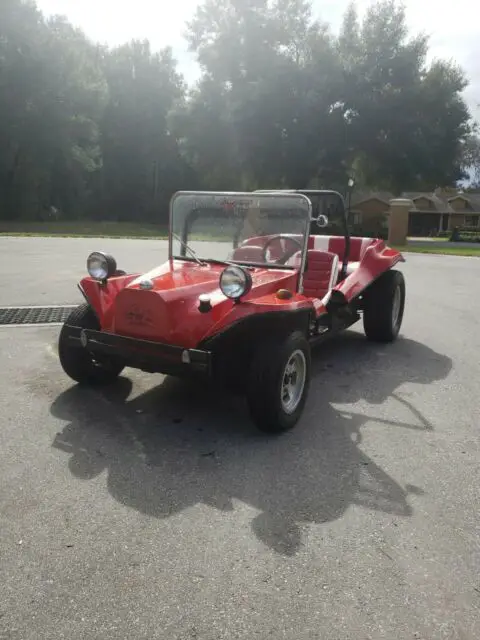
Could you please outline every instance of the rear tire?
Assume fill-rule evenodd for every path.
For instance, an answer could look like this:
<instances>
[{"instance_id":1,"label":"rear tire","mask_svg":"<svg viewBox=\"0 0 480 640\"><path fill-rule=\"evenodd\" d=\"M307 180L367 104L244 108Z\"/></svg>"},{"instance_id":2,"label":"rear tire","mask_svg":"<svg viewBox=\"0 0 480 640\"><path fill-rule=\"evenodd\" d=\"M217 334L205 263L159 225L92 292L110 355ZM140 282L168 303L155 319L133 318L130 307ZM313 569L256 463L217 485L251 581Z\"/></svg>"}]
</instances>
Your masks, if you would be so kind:
<instances>
[{"instance_id":1,"label":"rear tire","mask_svg":"<svg viewBox=\"0 0 480 640\"><path fill-rule=\"evenodd\" d=\"M85 303L80 305L71 312L62 328L59 336L58 349L60 363L65 373L76 382L83 385L97 385L108 384L115 380L124 368L123 363L108 357L103 357L99 359L93 357L88 350L81 346L73 344L67 340L65 325L79 327L83 329L100 330L100 325L97 318L89 305Z\"/></svg>"},{"instance_id":2,"label":"rear tire","mask_svg":"<svg viewBox=\"0 0 480 640\"><path fill-rule=\"evenodd\" d=\"M301 416L307 399L310 381L311 369L311 359L310 346L303 333L296 330L281 342L270 342L260 348L254 356L252 361L247 390L247 400L252 420L260 431L268 433L281 433L294 427Z\"/></svg>"},{"instance_id":3,"label":"rear tire","mask_svg":"<svg viewBox=\"0 0 480 640\"><path fill-rule=\"evenodd\" d=\"M366 291L363 297L364 302L363 309L363 321L365 333L368 340L385 343L393 342L398 336L403 319L406 293L405 281L402 272L395 270L389 270L380 276Z\"/></svg>"}]
</instances>

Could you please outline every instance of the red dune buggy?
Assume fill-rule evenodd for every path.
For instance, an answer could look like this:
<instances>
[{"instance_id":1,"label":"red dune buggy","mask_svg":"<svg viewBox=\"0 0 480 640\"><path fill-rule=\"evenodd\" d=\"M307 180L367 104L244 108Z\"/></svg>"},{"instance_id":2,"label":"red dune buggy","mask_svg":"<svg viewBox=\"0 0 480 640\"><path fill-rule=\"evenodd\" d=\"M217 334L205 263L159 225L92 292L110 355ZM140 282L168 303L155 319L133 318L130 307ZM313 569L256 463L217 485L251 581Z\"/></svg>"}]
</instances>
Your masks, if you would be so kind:
<instances>
[{"instance_id":1,"label":"red dune buggy","mask_svg":"<svg viewBox=\"0 0 480 640\"><path fill-rule=\"evenodd\" d=\"M94 251L87 259L88 276L78 284L87 302L74 309L62 328L59 339L59 358L64 371L80 384L102 384L114 380L126 366L175 376L206 375L246 395L253 422L264 432L281 432L294 426L301 415L308 395L312 346L363 319L366 336L373 341L388 342L396 339L402 322L405 300L405 283L402 273L391 268L405 258L381 239L350 237L343 197L335 191L263 192L244 193L178 192L171 200L168 261L149 272L128 274L118 270L113 256Z\"/></svg>"}]
</instances>

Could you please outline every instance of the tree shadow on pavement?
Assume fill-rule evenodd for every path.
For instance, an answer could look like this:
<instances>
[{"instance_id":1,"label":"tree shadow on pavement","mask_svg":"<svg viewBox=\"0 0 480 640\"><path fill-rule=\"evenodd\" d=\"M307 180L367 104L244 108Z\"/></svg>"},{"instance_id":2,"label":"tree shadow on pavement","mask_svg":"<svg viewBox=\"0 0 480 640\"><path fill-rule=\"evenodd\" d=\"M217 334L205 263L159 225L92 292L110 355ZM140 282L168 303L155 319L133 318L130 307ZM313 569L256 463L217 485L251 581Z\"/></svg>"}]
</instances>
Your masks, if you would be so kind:
<instances>
[{"instance_id":1,"label":"tree shadow on pavement","mask_svg":"<svg viewBox=\"0 0 480 640\"><path fill-rule=\"evenodd\" d=\"M263 436L252 426L243 401L220 393L216 388L167 378L160 385L129 399L134 387L129 379L121 377L115 385L101 391L73 386L56 398L51 408L53 416L70 422L55 438L53 446L69 454L69 469L74 476L84 479L94 478L106 470L108 491L122 504L154 517L165 518L201 502L223 511L234 511L233 499L240 500L260 511L251 524L255 535L271 548L281 554L294 555L301 545L302 526L331 521L340 517L350 505L360 505L366 508L400 516L409 516L412 511L408 503L408 493L422 493L414 487L402 487L360 449L361 428L371 417L362 413L334 408L333 404L346 405L362 401L378 405L393 397L411 412L412 421L379 421L408 429L431 430L432 426L398 388L404 383L427 384L447 377L452 365L451 360L412 340L401 339L389 346L371 345L360 334L349 332L322 347L314 356L312 385L304 416L295 429L280 436Z\"/></svg>"}]
</instances>

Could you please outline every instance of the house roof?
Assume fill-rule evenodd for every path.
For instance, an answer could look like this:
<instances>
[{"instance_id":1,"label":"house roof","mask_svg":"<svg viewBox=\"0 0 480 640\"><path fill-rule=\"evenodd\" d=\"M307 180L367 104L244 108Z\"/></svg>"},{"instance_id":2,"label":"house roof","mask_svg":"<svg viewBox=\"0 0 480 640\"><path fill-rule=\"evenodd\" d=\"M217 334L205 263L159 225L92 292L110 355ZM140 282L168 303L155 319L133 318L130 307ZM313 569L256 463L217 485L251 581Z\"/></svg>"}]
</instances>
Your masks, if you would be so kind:
<instances>
[{"instance_id":1,"label":"house roof","mask_svg":"<svg viewBox=\"0 0 480 640\"><path fill-rule=\"evenodd\" d=\"M468 202L469 202L473 211L478 212L480 211L480 194L459 193L449 198L450 202L456 198L462 198Z\"/></svg>"},{"instance_id":2,"label":"house roof","mask_svg":"<svg viewBox=\"0 0 480 640\"><path fill-rule=\"evenodd\" d=\"M389 204L390 200L394 198L394 196L392 193L384 191L371 191L359 190L353 192L352 197L352 207L362 202L369 200L376 199Z\"/></svg>"},{"instance_id":3,"label":"house roof","mask_svg":"<svg viewBox=\"0 0 480 640\"><path fill-rule=\"evenodd\" d=\"M440 189L434 192L415 192L405 191L401 193L400 197L409 199L414 202L422 198L428 199L432 204L429 210L433 212L444 213L456 212L449 202L456 198L461 197L470 203L472 212L480 212L480 194L461 193L455 194L444 193ZM352 194L352 208L366 201L375 199L389 204L390 200L396 197L392 193L385 191L371 191L359 190ZM415 207L413 210L426 210Z\"/></svg>"},{"instance_id":4,"label":"house roof","mask_svg":"<svg viewBox=\"0 0 480 640\"><path fill-rule=\"evenodd\" d=\"M422 198L428 199L432 204L431 210L439 212L450 212L453 210L449 203L449 197L444 194L440 194L433 192L403 192L402 197L408 198L414 201L418 200Z\"/></svg>"}]
</instances>

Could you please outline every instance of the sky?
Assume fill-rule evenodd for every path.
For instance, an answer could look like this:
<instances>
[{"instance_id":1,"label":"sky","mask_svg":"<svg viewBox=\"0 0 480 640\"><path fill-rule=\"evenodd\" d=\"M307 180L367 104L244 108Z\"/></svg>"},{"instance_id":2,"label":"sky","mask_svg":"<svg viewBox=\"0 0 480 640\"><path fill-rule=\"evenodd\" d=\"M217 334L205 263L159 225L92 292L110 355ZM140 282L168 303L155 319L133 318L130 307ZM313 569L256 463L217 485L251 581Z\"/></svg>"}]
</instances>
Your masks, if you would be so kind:
<instances>
[{"instance_id":1,"label":"sky","mask_svg":"<svg viewBox=\"0 0 480 640\"><path fill-rule=\"evenodd\" d=\"M198 76L198 68L184 41L185 24L192 16L200 0L174 0L171 5L161 0L138 0L122 3L117 0L36 0L39 8L46 14L63 14L76 26L81 27L88 37L96 41L114 46L133 39L148 39L154 48L161 48L168 45L172 47L180 69L188 82L194 82ZM457 0L453 3L434 0L405 0L408 24L413 32L426 32L430 37L430 58L452 59L464 69L471 84L464 94L476 119L480 119L480 4L475 0ZM338 28L350 0L312 0L314 15L329 23L335 32ZM355 0L360 14L371 4L370 0Z\"/></svg>"}]
</instances>

